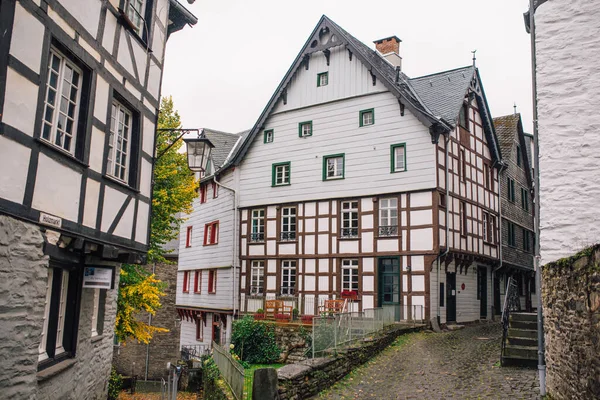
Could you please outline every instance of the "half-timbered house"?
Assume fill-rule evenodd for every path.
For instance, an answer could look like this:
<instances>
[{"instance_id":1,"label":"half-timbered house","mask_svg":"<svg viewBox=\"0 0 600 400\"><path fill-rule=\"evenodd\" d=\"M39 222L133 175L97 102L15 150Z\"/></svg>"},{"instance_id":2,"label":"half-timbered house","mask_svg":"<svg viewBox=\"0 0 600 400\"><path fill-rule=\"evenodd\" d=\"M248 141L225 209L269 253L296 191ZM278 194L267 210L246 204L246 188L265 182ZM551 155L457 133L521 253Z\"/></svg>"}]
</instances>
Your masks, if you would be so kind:
<instances>
[{"instance_id":1,"label":"half-timbered house","mask_svg":"<svg viewBox=\"0 0 600 400\"><path fill-rule=\"evenodd\" d=\"M176 301L177 311L181 320L181 330L180 343L184 350L202 351L210 348L212 341L219 343L229 342L234 312L238 305L238 283L239 279L237 245L237 215L236 210L238 198L239 170L228 168L232 155L237 151L241 135L203 129L204 134L214 146L211 153L210 168L200 182L198 197L194 200L192 212L181 226Z\"/></svg>"},{"instance_id":2,"label":"half-timbered house","mask_svg":"<svg viewBox=\"0 0 600 400\"><path fill-rule=\"evenodd\" d=\"M170 34L198 21L175 0L2 0L0 6L0 300L2 305L0 354L6 367L0 373L0 387L4 398L105 398L111 361L119 267L122 262L143 262L148 245L155 128L158 110L166 40Z\"/></svg>"},{"instance_id":3,"label":"half-timbered house","mask_svg":"<svg viewBox=\"0 0 600 400\"><path fill-rule=\"evenodd\" d=\"M303 299L294 305L302 314L314 314L323 299L339 298L342 292L358 293L358 301L352 306L358 311L382 306L395 310L396 319L440 317L441 322L468 321L491 317L491 271L498 262L498 172L500 153L478 70L471 66L412 79L401 72L400 40L395 36L376 41L376 52L323 15L232 161L239 171L240 309L249 313L264 303L252 300L276 295Z\"/></svg>"},{"instance_id":4,"label":"half-timbered house","mask_svg":"<svg viewBox=\"0 0 600 400\"><path fill-rule=\"evenodd\" d=\"M512 276L516 281L522 309L530 312L536 305L535 287L534 256L534 215L533 192L533 177L531 167L531 138L524 133L520 114L516 113L509 115L493 118L500 145L503 158L503 167L500 174L501 235L502 239L501 258L501 268L497 271L494 282L494 308L497 315L501 314L508 277Z\"/></svg>"}]
</instances>

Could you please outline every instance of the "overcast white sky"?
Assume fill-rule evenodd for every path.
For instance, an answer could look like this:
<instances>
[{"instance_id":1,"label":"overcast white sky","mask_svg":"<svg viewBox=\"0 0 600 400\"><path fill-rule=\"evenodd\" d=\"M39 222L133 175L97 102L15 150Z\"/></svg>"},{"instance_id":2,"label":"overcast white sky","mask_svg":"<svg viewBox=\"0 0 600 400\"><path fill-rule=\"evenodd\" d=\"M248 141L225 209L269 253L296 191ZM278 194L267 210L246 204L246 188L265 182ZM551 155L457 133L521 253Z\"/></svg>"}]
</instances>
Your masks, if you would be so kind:
<instances>
[{"instance_id":1,"label":"overcast white sky","mask_svg":"<svg viewBox=\"0 0 600 400\"><path fill-rule=\"evenodd\" d=\"M191 6L184 0L178 0L198 17L198 23L172 35L168 42L162 92L163 96L172 95L186 128L206 127L227 132L237 132L251 128L323 13L364 43L373 47L373 40L395 35L401 39L400 54L403 59L403 70L410 78L472 64L472 50L477 50L477 63L493 117L512 113L514 102L523 117L525 131L532 132L530 45L529 36L525 31L522 14L528 9L528 0L371 0L367 1L345 0L306 0L293 2L286 0L198 0Z\"/></svg>"}]
</instances>

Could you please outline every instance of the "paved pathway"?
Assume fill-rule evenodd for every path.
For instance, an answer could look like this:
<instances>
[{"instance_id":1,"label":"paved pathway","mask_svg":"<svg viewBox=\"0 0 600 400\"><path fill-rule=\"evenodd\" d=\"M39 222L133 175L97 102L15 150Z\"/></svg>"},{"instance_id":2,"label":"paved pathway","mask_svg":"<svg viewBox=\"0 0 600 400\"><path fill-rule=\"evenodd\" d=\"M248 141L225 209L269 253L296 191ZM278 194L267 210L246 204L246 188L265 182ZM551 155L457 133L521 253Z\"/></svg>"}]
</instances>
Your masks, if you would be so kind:
<instances>
[{"instance_id":1,"label":"paved pathway","mask_svg":"<svg viewBox=\"0 0 600 400\"><path fill-rule=\"evenodd\" d=\"M501 338L501 329L498 324L485 324L472 326L458 331L437 334L424 332L412 334L400 339L405 344L398 344L387 349L368 363L352 372L349 376L315 398L322 399L507 399L538 399L537 369L498 367Z\"/></svg>"}]
</instances>

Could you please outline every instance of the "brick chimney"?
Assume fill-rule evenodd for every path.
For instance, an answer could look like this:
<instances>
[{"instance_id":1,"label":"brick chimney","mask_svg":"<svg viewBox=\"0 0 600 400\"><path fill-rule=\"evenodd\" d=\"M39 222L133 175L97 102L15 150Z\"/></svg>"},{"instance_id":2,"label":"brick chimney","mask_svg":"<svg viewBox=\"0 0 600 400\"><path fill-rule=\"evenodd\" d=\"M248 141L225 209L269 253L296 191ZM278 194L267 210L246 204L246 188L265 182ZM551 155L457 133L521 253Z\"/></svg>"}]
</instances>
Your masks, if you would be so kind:
<instances>
[{"instance_id":1,"label":"brick chimney","mask_svg":"<svg viewBox=\"0 0 600 400\"><path fill-rule=\"evenodd\" d=\"M374 41L376 46L376 50L389 62L394 66L401 67L402 58L399 55L399 48L401 40L396 36L392 36Z\"/></svg>"}]
</instances>

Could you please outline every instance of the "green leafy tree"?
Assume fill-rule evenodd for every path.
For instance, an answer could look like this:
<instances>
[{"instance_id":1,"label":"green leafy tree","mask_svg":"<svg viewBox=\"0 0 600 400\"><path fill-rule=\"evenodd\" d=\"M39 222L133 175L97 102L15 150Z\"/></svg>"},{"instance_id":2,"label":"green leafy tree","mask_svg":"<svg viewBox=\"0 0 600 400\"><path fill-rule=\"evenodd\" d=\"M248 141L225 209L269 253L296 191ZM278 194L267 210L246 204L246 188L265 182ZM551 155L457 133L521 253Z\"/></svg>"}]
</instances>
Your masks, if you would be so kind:
<instances>
[{"instance_id":1,"label":"green leafy tree","mask_svg":"<svg viewBox=\"0 0 600 400\"><path fill-rule=\"evenodd\" d=\"M180 213L189 213L192 209L192 202L196 194L198 183L188 167L185 153L179 153L184 141L179 140L163 154L166 148L178 138L179 132L161 131L156 134L156 155L161 154L160 159L156 160L154 166L151 229L148 256L148 263L170 263L165 257L167 251L162 247L168 242L176 238L184 218L176 216ZM115 328L115 334L120 342L124 342L129 338L148 344L155 332L165 332L167 329L150 325L142 319L136 318L142 310L154 315L161 306L160 298L165 295L164 290L165 285L140 265L123 264L121 269ZM180 116L174 108L172 97L164 97L161 102L158 121L158 129L175 129L181 127Z\"/></svg>"}]
</instances>

